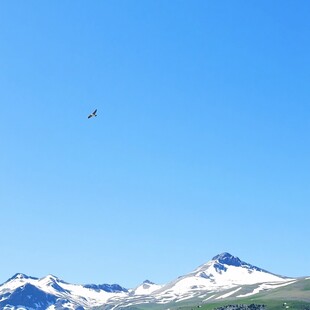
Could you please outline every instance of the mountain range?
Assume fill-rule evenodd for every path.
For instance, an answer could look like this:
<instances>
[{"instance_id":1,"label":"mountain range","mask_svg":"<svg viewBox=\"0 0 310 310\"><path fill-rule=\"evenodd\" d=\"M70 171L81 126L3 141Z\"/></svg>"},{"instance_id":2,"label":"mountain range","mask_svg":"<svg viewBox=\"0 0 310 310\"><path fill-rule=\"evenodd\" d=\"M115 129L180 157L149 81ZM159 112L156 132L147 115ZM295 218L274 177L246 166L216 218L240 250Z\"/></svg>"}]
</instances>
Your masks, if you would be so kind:
<instances>
[{"instance_id":1,"label":"mountain range","mask_svg":"<svg viewBox=\"0 0 310 310\"><path fill-rule=\"evenodd\" d=\"M151 306L160 309L166 309L187 304L196 304L201 306L208 303L226 300L241 300L245 298L258 296L262 294L273 294L287 288L298 288L303 283L303 288L309 286L310 291L310 278L294 278L277 275L243 261L228 253L222 253L214 257L208 262L200 266L193 271L178 278L166 284L159 285L147 280L137 287L130 289L125 288L117 284L92 284L80 285L68 283L52 275L41 278L36 278L20 273L16 274L0 286L0 309L9 310L25 309L29 310L40 309L56 310L73 309L77 310L94 309L147 308ZM307 300L307 294L301 294L300 298L310 302L310 294Z\"/></svg>"}]
</instances>

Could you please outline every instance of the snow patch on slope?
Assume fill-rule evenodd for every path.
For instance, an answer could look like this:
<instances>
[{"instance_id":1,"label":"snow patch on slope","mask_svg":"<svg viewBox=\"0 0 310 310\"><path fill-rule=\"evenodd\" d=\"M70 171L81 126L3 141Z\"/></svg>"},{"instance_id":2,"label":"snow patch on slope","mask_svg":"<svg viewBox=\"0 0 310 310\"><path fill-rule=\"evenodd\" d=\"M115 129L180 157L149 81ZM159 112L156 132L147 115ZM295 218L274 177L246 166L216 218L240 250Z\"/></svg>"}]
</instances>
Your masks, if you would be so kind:
<instances>
[{"instance_id":1,"label":"snow patch on slope","mask_svg":"<svg viewBox=\"0 0 310 310\"><path fill-rule=\"evenodd\" d=\"M280 284L271 283L267 283L261 284L251 292L246 294L236 296L239 297L237 298L252 296L250 295L254 295L260 292L261 291L273 289L289 285L297 281L295 280Z\"/></svg>"},{"instance_id":2,"label":"snow patch on slope","mask_svg":"<svg viewBox=\"0 0 310 310\"><path fill-rule=\"evenodd\" d=\"M235 290L231 291L216 298L217 299L223 299L228 297L239 291L241 288L240 286L239 288L238 288Z\"/></svg>"}]
</instances>

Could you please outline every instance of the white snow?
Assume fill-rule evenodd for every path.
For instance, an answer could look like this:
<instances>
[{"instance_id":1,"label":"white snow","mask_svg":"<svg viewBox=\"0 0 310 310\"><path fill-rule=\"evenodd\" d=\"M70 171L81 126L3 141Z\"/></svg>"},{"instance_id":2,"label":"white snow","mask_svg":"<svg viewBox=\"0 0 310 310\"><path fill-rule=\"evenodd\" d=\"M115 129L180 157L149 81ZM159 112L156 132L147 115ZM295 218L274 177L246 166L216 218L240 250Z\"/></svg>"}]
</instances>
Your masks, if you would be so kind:
<instances>
[{"instance_id":1,"label":"white snow","mask_svg":"<svg viewBox=\"0 0 310 310\"><path fill-rule=\"evenodd\" d=\"M155 291L150 295L155 298L157 302L163 303L175 300L179 300L184 298L188 298L208 293L218 293L231 289L235 289L220 296L217 294L217 299L222 299L228 297L241 289L240 286L270 283L271 287L277 287L283 285L285 285L295 279L284 278L256 268L254 268L249 265L236 266L224 264L220 264L215 259L206 264L202 265L192 272L184 276L180 277L176 280L167 284L160 289ZM212 299L210 297L205 300ZM211 296L214 298L215 294Z\"/></svg>"},{"instance_id":2,"label":"white snow","mask_svg":"<svg viewBox=\"0 0 310 310\"><path fill-rule=\"evenodd\" d=\"M181 302L181 301L193 298L193 295L188 295L190 296L186 296L182 298L177 298L179 299L174 302Z\"/></svg>"},{"instance_id":3,"label":"white snow","mask_svg":"<svg viewBox=\"0 0 310 310\"><path fill-rule=\"evenodd\" d=\"M277 281L282 282L286 280L275 275L265 272L246 268L247 267L240 267L225 265L223 266L228 269L225 271L217 271L213 264L209 265L204 265L194 276L200 276L204 274L210 277L208 280L212 279L216 284L216 286L221 286L244 285L248 285L265 282L273 282Z\"/></svg>"},{"instance_id":4,"label":"white snow","mask_svg":"<svg viewBox=\"0 0 310 310\"><path fill-rule=\"evenodd\" d=\"M214 294L209 297L203 300L203 302L211 299L215 296L217 295L215 294Z\"/></svg>"},{"instance_id":5,"label":"white snow","mask_svg":"<svg viewBox=\"0 0 310 310\"><path fill-rule=\"evenodd\" d=\"M161 288L164 285L159 285L151 283L142 283L141 285L136 288L132 291L135 295L148 295Z\"/></svg>"},{"instance_id":6,"label":"white snow","mask_svg":"<svg viewBox=\"0 0 310 310\"><path fill-rule=\"evenodd\" d=\"M213 291L221 291L244 285L251 285L261 283L285 283L293 279L285 279L275 275L266 272L255 270L249 270L248 268L225 265L227 271L218 272L215 268L213 264L204 265L204 267L176 280L167 285L169 288L169 292L175 296L181 296L190 292ZM161 295L167 292L164 286L161 290L155 291L155 295Z\"/></svg>"},{"instance_id":7,"label":"white snow","mask_svg":"<svg viewBox=\"0 0 310 310\"><path fill-rule=\"evenodd\" d=\"M222 299L230 296L237 292L242 288L240 287L235 290L231 291L216 298L217 299Z\"/></svg>"},{"instance_id":8,"label":"white snow","mask_svg":"<svg viewBox=\"0 0 310 310\"><path fill-rule=\"evenodd\" d=\"M295 282L297 281L295 280L284 283L280 284L274 283L265 283L260 285L251 292L246 294L236 296L239 298L240 297L245 297L257 294L258 293L261 291L266 290L268 290L281 287L286 286Z\"/></svg>"}]
</instances>

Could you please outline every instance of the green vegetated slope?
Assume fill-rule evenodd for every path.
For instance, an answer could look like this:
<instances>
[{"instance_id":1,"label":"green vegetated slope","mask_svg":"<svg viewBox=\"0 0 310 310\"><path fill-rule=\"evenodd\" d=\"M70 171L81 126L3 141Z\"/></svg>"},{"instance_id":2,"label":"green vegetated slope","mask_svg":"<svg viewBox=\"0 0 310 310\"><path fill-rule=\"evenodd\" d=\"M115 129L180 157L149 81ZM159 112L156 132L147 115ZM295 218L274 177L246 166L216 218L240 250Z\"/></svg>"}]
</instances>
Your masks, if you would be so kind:
<instances>
[{"instance_id":1,"label":"green vegetated slope","mask_svg":"<svg viewBox=\"0 0 310 310\"><path fill-rule=\"evenodd\" d=\"M256 299L250 298L246 298L246 299L222 302L206 304L204 305L200 308L198 309L204 310L208 310L215 309L220 307L224 307L228 305L241 305L239 304L246 305L256 304L259 305L264 305L266 306L266 310L274 310L278 309L293 310L309 310L310 308L310 302L309 302L294 300L284 299L286 300L266 299L260 298ZM192 309L196 309L197 307L198 306L194 307L188 308L190 307L183 308L183 310Z\"/></svg>"},{"instance_id":2,"label":"green vegetated slope","mask_svg":"<svg viewBox=\"0 0 310 310\"><path fill-rule=\"evenodd\" d=\"M277 299L284 300L286 299L310 302L310 278L306 278L308 279L300 279L294 283L284 287L278 288L268 292L262 292L256 296L258 297L256 298L273 299Z\"/></svg>"},{"instance_id":3,"label":"green vegetated slope","mask_svg":"<svg viewBox=\"0 0 310 310\"><path fill-rule=\"evenodd\" d=\"M244 304L248 305L253 304L262 304L266 305L266 310L285 309L291 310L294 309L300 309L298 310L310 309L310 279L303 278L298 280L290 285L271 290L272 291L259 292L261 293L244 298L233 299L229 299L219 302L214 302L207 304L202 304L200 310L209 310L228 305L233 304ZM200 305L194 305L194 303L191 307L187 306L181 310L195 309Z\"/></svg>"},{"instance_id":4,"label":"green vegetated slope","mask_svg":"<svg viewBox=\"0 0 310 310\"><path fill-rule=\"evenodd\" d=\"M288 310L310 310L310 302L306 302L294 300L280 301L282 300L271 300L265 299L255 300L248 298L249 299L244 299L236 301L224 301L215 303L205 304L200 306L195 303L191 305L174 306L172 305L142 305L134 307L129 307L125 310L164 310L162 309L169 310L167 309L174 310L212 310L217 309L221 307L225 310L225 306L234 305L249 305L253 304L260 305L265 305L265 310L279 310L283 309ZM284 301L286 304L284 307Z\"/></svg>"}]
</instances>

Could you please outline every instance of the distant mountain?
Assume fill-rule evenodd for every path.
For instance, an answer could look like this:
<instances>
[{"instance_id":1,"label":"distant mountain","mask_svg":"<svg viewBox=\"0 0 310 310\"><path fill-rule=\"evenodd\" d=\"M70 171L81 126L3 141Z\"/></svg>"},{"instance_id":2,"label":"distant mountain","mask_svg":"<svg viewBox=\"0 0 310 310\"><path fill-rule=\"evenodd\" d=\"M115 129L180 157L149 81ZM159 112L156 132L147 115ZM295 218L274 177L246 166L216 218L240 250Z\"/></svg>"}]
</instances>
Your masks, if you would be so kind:
<instances>
[{"instance_id":1,"label":"distant mountain","mask_svg":"<svg viewBox=\"0 0 310 310\"><path fill-rule=\"evenodd\" d=\"M111 285L107 284L95 285L80 285L70 284L52 275L49 275L41 279L28 276L20 273L15 275L0 286L0 309L15 309L14 307L25 309L85 309L95 306L99 306L103 304L112 297L119 296L127 297L127 289L124 288L116 284Z\"/></svg>"},{"instance_id":2,"label":"distant mountain","mask_svg":"<svg viewBox=\"0 0 310 310\"><path fill-rule=\"evenodd\" d=\"M261 292L270 292L278 288L294 285L300 280L273 274L265 270L247 263L228 253L223 253L216 256L210 261L191 272L163 285L159 285L147 280L133 289L127 289L117 284L90 284L82 285L70 284L52 275L40 279L19 273L15 275L0 286L0 310L33 309L47 309L51 310L70 309L78 310L95 308L112 309L156 304L166 309L168 305L181 304L185 302L197 302L201 304L219 300L244 298L248 296L255 296Z\"/></svg>"},{"instance_id":3,"label":"distant mountain","mask_svg":"<svg viewBox=\"0 0 310 310\"><path fill-rule=\"evenodd\" d=\"M136 289L131 290L131 296L149 295L150 294L159 289L163 286L161 285L159 285L152 282L148 280L145 280L142 284L135 288Z\"/></svg>"}]
</instances>

